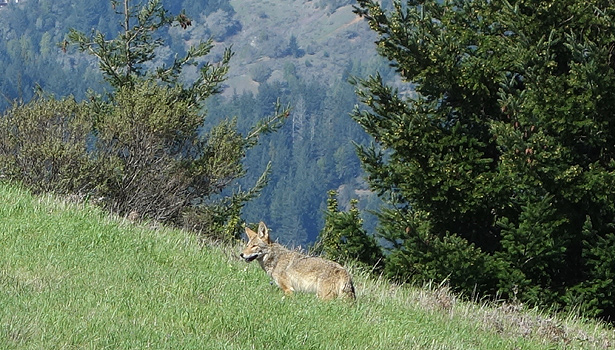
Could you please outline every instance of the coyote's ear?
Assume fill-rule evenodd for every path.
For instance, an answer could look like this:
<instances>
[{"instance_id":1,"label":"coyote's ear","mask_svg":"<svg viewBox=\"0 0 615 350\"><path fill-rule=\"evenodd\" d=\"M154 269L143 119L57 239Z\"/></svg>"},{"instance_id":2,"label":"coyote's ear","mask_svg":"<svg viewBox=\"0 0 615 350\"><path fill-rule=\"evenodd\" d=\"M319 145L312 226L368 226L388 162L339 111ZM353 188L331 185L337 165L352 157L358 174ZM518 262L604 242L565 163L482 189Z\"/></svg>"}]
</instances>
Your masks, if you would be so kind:
<instances>
[{"instance_id":1,"label":"coyote's ear","mask_svg":"<svg viewBox=\"0 0 615 350\"><path fill-rule=\"evenodd\" d=\"M247 226L245 227L245 231L247 235L249 240L250 240L257 236L257 233L255 232Z\"/></svg>"},{"instance_id":2,"label":"coyote's ear","mask_svg":"<svg viewBox=\"0 0 615 350\"><path fill-rule=\"evenodd\" d=\"M264 222L261 221L259 224L258 231L259 238L268 243L270 243L269 235L269 231Z\"/></svg>"}]
</instances>

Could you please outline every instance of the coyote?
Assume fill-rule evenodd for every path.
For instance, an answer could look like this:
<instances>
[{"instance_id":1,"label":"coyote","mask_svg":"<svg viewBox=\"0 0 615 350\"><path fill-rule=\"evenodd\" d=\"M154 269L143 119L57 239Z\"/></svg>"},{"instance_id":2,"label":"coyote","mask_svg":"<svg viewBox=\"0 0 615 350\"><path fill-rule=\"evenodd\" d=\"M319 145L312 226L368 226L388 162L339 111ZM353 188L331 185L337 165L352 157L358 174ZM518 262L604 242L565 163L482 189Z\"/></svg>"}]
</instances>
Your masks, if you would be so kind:
<instances>
[{"instance_id":1,"label":"coyote","mask_svg":"<svg viewBox=\"0 0 615 350\"><path fill-rule=\"evenodd\" d=\"M316 293L320 299L332 299L338 297L355 299L355 292L350 274L342 266L335 262L318 257L311 257L288 249L277 243L270 241L269 231L264 222L259 222L258 233L247 227L245 229L249 239L246 247L240 255L247 263L257 260L263 269L287 295L292 295L294 291Z\"/></svg>"}]
</instances>

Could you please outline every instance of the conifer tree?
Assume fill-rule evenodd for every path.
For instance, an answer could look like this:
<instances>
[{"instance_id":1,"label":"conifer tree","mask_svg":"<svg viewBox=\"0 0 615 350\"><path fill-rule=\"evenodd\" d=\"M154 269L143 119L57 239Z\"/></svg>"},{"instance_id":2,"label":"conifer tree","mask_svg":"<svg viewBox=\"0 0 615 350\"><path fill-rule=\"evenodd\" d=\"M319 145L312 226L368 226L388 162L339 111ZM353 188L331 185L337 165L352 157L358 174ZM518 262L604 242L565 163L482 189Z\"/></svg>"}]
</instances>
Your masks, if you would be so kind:
<instances>
[{"instance_id":1,"label":"conifer tree","mask_svg":"<svg viewBox=\"0 0 615 350\"><path fill-rule=\"evenodd\" d=\"M227 47L220 61L212 63L204 59L213 47L213 38L189 47L185 56L174 58L172 62L151 68L157 49L165 44L163 40L156 36L161 29L171 26L178 26L185 29L192 24L185 12L172 16L164 8L160 0L152 0L134 5L130 0L112 1L112 5L122 20L120 24L122 30L116 38L106 39L102 33L96 31L91 37L72 29L69 35L69 42L77 44L79 49L96 57L105 78L115 90L108 97L108 101L98 99L93 103L100 103L97 113L96 131L97 151L117 165L119 173L106 184L105 188L112 210L124 213L137 210L141 215L160 220L177 223L219 238L235 237L240 224L239 213L244 203L255 196L265 184L269 167L251 190L234 192L228 197L218 195L234 181L245 174L242 163L246 150L256 144L259 135L279 128L288 114L288 109L282 111L278 105L274 115L262 120L245 136L236 131L236 122L232 120L223 121L206 132L199 130L204 123L203 103L208 97L221 91L221 84L225 79L232 53ZM181 74L187 66L197 66L201 74L191 83L181 79Z\"/></svg>"},{"instance_id":2,"label":"conifer tree","mask_svg":"<svg viewBox=\"0 0 615 350\"><path fill-rule=\"evenodd\" d=\"M406 85L401 90L386 85L378 75L358 82L358 93L366 108L354 110L352 117L376 140L372 146L357 149L372 188L389 201L381 211L379 234L390 242L386 271L397 279L415 281L448 279L452 286L467 293L478 292L517 297L532 304L581 309L591 315L615 317L615 260L613 253L615 218L615 107L615 61L612 54L615 43L615 7L611 2L570 0L538 2L523 1L394 1L391 10L384 10L377 1L359 0L356 10L379 36L377 47L381 55L389 59Z\"/></svg>"},{"instance_id":3,"label":"conifer tree","mask_svg":"<svg viewBox=\"0 0 615 350\"><path fill-rule=\"evenodd\" d=\"M350 208L347 212L339 211L336 191L332 190L328 192L327 209L325 220L325 225L319 235L319 238L313 250L317 253L321 253L328 258L342 262L350 260L354 261L375 271L379 271L381 266L382 256L381 250L373 236L369 236L363 228L359 211L356 206L358 202L355 198L350 201Z\"/></svg>"}]
</instances>

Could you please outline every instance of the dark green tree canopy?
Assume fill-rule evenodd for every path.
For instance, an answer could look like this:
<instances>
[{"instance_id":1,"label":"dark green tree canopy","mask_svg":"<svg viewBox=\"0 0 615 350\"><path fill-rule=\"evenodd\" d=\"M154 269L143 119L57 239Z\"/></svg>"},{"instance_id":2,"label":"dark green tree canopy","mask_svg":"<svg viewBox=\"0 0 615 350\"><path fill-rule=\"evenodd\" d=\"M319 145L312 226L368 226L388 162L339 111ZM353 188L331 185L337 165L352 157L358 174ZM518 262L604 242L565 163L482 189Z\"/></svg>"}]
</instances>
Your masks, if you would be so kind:
<instances>
[{"instance_id":1,"label":"dark green tree canopy","mask_svg":"<svg viewBox=\"0 0 615 350\"><path fill-rule=\"evenodd\" d=\"M372 188L389 200L389 207L381 211L380 233L392 245L387 266L390 275L403 280L448 279L458 289L518 297L533 304L579 307L592 315L615 316L614 288L615 260L606 247L614 245L615 203L615 60L612 53L615 46L615 6L609 1L413 1L396 1L388 12L375 1L359 0L356 10L380 36L377 45L380 54L389 59L408 86L402 92L387 85L377 76L358 82L358 94L367 108L354 110L353 117L376 141L375 145L357 149ZM406 93L411 86L416 93Z\"/></svg>"}]
</instances>

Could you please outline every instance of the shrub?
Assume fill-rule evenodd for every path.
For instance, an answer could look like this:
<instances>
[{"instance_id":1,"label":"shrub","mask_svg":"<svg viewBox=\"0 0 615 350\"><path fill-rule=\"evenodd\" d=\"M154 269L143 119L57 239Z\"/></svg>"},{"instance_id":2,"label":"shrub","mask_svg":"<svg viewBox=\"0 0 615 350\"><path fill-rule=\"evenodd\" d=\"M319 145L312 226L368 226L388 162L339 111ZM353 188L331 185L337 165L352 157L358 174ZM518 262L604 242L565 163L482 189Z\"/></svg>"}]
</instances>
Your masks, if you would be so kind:
<instances>
[{"instance_id":1,"label":"shrub","mask_svg":"<svg viewBox=\"0 0 615 350\"><path fill-rule=\"evenodd\" d=\"M52 191L62 194L92 195L99 191L104 177L107 164L99 159L90 156L87 151L92 145L92 128L94 119L86 104L76 102L71 96L60 100L40 94L26 105L15 105L4 114L0 121L0 173L3 177L20 182L37 193Z\"/></svg>"}]
</instances>

